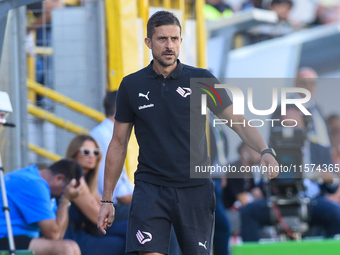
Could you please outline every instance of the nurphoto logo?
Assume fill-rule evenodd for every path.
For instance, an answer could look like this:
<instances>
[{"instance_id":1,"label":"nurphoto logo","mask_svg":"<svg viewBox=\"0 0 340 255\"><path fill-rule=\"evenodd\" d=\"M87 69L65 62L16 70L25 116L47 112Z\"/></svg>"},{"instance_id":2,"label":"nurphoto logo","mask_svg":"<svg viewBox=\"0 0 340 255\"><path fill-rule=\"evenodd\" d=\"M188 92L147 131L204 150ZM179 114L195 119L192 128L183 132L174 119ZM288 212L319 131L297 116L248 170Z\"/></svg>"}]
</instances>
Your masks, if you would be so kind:
<instances>
[{"instance_id":1,"label":"nurphoto logo","mask_svg":"<svg viewBox=\"0 0 340 255\"><path fill-rule=\"evenodd\" d=\"M311 93L307 89L295 87L285 87L281 89L281 115L286 115L286 111L287 105L295 105L305 115L312 115L306 108L303 104L309 102L311 98ZM241 89L236 86L228 84L215 84L215 88L219 89L220 88L228 89L231 93L233 98L233 115L244 115L245 111L245 97ZM253 102L253 89L249 87L247 89L247 104L249 111L255 115L261 116L273 114L276 110L278 106L278 88L272 88L272 104L270 108L265 110L261 110L255 109ZM207 94L213 99L215 105L217 105L216 101L214 97L211 92L204 88L199 88L207 93L201 95L201 115L207 115ZM278 119L265 119L265 121L270 122L273 128L275 121L279 121L283 127L294 127L298 124L296 120L290 119L286 119L281 121ZM245 120L241 123L232 122L232 120L220 119L213 119L213 124L214 128L216 125L229 123L232 126L238 124L247 125ZM264 125L264 121L260 119L249 119L248 122L248 126L253 127L261 127ZM223 104L216 90L212 86L199 82L203 85L210 89L215 95L219 100L221 105ZM289 93L298 93L306 96L302 98L290 98L286 95ZM290 123L294 122L295 124L285 125L286 122Z\"/></svg>"}]
</instances>

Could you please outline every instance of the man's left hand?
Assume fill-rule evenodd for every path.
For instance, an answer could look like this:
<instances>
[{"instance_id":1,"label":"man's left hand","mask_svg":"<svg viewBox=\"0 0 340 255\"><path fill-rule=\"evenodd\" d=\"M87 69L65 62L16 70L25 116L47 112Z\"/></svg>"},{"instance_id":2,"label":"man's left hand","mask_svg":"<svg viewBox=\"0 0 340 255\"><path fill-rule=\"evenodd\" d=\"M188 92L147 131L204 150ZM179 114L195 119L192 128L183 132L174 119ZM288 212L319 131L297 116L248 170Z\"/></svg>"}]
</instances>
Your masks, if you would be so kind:
<instances>
[{"instance_id":1,"label":"man's left hand","mask_svg":"<svg viewBox=\"0 0 340 255\"><path fill-rule=\"evenodd\" d=\"M261 162L262 172L263 174L265 169L262 167L265 166L267 167L268 176L268 179L272 179L278 176L279 172L279 167L278 163L274 157L270 154L269 153L265 153L261 158Z\"/></svg>"}]
</instances>

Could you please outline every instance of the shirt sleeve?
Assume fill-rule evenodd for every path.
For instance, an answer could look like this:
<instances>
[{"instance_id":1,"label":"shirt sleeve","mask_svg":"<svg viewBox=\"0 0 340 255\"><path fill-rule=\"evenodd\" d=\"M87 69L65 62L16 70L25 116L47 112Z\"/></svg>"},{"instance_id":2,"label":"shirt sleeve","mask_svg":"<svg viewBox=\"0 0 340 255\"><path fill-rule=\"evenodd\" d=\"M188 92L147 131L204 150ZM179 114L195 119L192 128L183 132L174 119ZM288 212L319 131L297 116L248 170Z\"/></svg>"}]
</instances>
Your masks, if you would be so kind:
<instances>
[{"instance_id":1,"label":"shirt sleeve","mask_svg":"<svg viewBox=\"0 0 340 255\"><path fill-rule=\"evenodd\" d=\"M23 217L27 224L36 223L40 221L53 219L57 218L53 210L52 206L50 190L47 183L43 180L38 180L34 182L21 180L17 184L20 188L15 192L17 193L15 199L17 200L15 204L16 204L22 214Z\"/></svg>"},{"instance_id":2,"label":"shirt sleeve","mask_svg":"<svg viewBox=\"0 0 340 255\"><path fill-rule=\"evenodd\" d=\"M131 107L131 104L129 98L128 92L127 85L124 78L120 85L117 95L116 102L116 112L115 119L121 122L125 122L128 123L133 122L134 118L134 113Z\"/></svg>"},{"instance_id":3,"label":"shirt sleeve","mask_svg":"<svg viewBox=\"0 0 340 255\"><path fill-rule=\"evenodd\" d=\"M214 94L214 98L218 99L214 101L212 97L208 96L207 99L207 104L209 109L216 115L220 113L226 108L232 104L232 102L226 90L222 88L218 88L216 89L214 88L214 84L218 84L220 83L218 79L211 73L207 70L206 70L205 74L205 78L212 78L208 85L211 86L212 90Z\"/></svg>"}]
</instances>

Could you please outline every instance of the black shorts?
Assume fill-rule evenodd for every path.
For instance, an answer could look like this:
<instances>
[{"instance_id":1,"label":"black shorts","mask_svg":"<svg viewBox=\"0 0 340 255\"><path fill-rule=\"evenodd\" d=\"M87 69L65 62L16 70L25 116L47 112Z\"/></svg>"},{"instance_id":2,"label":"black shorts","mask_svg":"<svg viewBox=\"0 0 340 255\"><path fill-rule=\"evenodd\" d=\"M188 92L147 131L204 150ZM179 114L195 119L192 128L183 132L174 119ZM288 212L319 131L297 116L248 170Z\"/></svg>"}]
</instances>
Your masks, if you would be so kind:
<instances>
[{"instance_id":1,"label":"black shorts","mask_svg":"<svg viewBox=\"0 0 340 255\"><path fill-rule=\"evenodd\" d=\"M132 253L137 253L140 251L168 254L171 225L173 225L182 254L189 255L194 255L201 254L210 255L212 250L212 242L214 227L214 222L216 201L213 182L209 180L203 185L189 187L177 188L160 186L137 180L135 185L129 217L127 236L127 252Z\"/></svg>"},{"instance_id":2,"label":"black shorts","mask_svg":"<svg viewBox=\"0 0 340 255\"><path fill-rule=\"evenodd\" d=\"M14 236L14 241L16 249L17 250L24 250L28 249L30 243L32 239L31 237L24 235L20 235L18 236ZM2 238L0 238L0 250L8 250L9 248L8 238L6 237Z\"/></svg>"}]
</instances>

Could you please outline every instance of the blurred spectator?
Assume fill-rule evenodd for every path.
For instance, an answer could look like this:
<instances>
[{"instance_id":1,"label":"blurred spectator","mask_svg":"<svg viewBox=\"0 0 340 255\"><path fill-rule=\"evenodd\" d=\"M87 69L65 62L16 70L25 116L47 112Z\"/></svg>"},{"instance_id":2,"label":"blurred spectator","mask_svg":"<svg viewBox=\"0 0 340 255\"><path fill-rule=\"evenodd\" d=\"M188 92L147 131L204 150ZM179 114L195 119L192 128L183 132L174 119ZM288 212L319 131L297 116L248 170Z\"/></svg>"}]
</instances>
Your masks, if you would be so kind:
<instances>
[{"instance_id":1,"label":"blurred spectator","mask_svg":"<svg viewBox=\"0 0 340 255\"><path fill-rule=\"evenodd\" d=\"M212 175L215 186L216 205L215 214L215 221L214 244L214 255L228 255L229 251L230 225L230 221L225 213L225 209L223 205L222 196L222 190L226 184L225 180L221 180L221 173L216 173L216 175ZM217 125L213 128L213 123L214 115L210 112L210 150L211 166L226 166L228 162L227 160L228 150L227 129L228 129L226 125Z\"/></svg>"},{"instance_id":2,"label":"blurred spectator","mask_svg":"<svg viewBox=\"0 0 340 255\"><path fill-rule=\"evenodd\" d=\"M37 254L47 255L51 254L66 255L81 255L78 245L74 242L70 240L62 240L68 223L68 210L69 202L77 198L77 197L85 185L81 166L75 160L60 160L49 167L39 171L38 167L34 165L18 170L9 173L4 176L5 186L6 187L12 227L16 249L28 249L33 251ZM6 223L4 211L0 210L0 250L9 250L8 244ZM59 199L58 209L54 212L51 199ZM0 206L3 207L2 196L0 199Z\"/></svg>"},{"instance_id":3,"label":"blurred spectator","mask_svg":"<svg viewBox=\"0 0 340 255\"><path fill-rule=\"evenodd\" d=\"M125 249L127 225L127 221L122 221L114 224L109 228L107 230L107 234L104 236L97 230L97 219L99 212L99 204L100 200L97 188L97 180L99 165L102 155L98 144L91 136L85 135L78 135L70 143L67 150L66 158L72 158L78 161L83 168L84 171L86 184L83 192L75 199L73 201L69 212L70 216L69 225L65 234L65 238L71 239L77 242L83 255L91 255L95 254L108 255L118 255L125 254Z\"/></svg>"},{"instance_id":4,"label":"blurred spectator","mask_svg":"<svg viewBox=\"0 0 340 255\"><path fill-rule=\"evenodd\" d=\"M288 15L293 6L293 2L290 0L273 0L271 3L269 10L276 12L280 21L287 21L288 19Z\"/></svg>"},{"instance_id":5,"label":"blurred spectator","mask_svg":"<svg viewBox=\"0 0 340 255\"><path fill-rule=\"evenodd\" d=\"M255 8L261 9L263 8L262 3L263 5L263 0L248 0L247 2L243 4L242 9L243 10L249 10Z\"/></svg>"},{"instance_id":6,"label":"blurred spectator","mask_svg":"<svg viewBox=\"0 0 340 255\"><path fill-rule=\"evenodd\" d=\"M109 144L113 135L116 100L117 91L111 91L113 92L108 92L104 99L104 106L106 117L106 119L93 129L90 134L98 143L101 149L102 153L103 159L100 163L98 175L98 191L101 198L103 190L104 180L105 160L108 147ZM115 209L115 222L128 219L129 210L131 202L133 190L133 187L128 177L125 167L124 167L113 194L113 198Z\"/></svg>"},{"instance_id":7,"label":"blurred spectator","mask_svg":"<svg viewBox=\"0 0 340 255\"><path fill-rule=\"evenodd\" d=\"M340 162L340 116L335 114L332 114L334 115L330 115L327 119L327 123L328 131L330 137L331 145L332 160L334 165L334 170L336 173L337 171L339 178L340 176L339 169L335 170L336 166L337 167L339 168ZM339 186L336 192L336 193L327 196L330 200L339 204L340 204L340 190Z\"/></svg>"},{"instance_id":8,"label":"blurred spectator","mask_svg":"<svg viewBox=\"0 0 340 255\"><path fill-rule=\"evenodd\" d=\"M319 108L315 101L315 96L317 89L317 80L318 76L316 72L312 68L308 67L301 67L298 71L297 76L295 80L295 87L303 88L307 90L311 93L311 100L303 104L312 115L308 117L313 121L308 121L308 126L306 127L308 139L313 142L321 145L326 147L330 147L330 143L327 129L326 124ZM294 93L291 96L291 98L301 98L305 97L305 94L301 93L302 94ZM279 119L281 114L280 111L275 111L272 118Z\"/></svg>"},{"instance_id":9,"label":"blurred spectator","mask_svg":"<svg viewBox=\"0 0 340 255\"><path fill-rule=\"evenodd\" d=\"M332 23L336 23L340 22L340 5L339 2L336 6L336 4L330 6L319 4L317 8L316 14L316 18L314 22L310 25L320 25Z\"/></svg>"},{"instance_id":10,"label":"blurred spectator","mask_svg":"<svg viewBox=\"0 0 340 255\"><path fill-rule=\"evenodd\" d=\"M46 29L45 33L48 33L50 36L50 25L52 16L51 13L53 9L65 7L62 1L58 0L51 0L53 1L48 1L38 2L27 5L27 9L34 15L34 19L30 19L33 20L27 27L27 33L28 33L34 29L37 33L37 45L43 45L42 34L45 32L41 29ZM50 42L46 42L46 43L50 45Z\"/></svg>"},{"instance_id":11,"label":"blurred spectator","mask_svg":"<svg viewBox=\"0 0 340 255\"><path fill-rule=\"evenodd\" d=\"M254 179L253 173L242 173L242 179L240 175L236 176L233 176L233 173L227 173L227 186L223 190L223 201L224 205L227 210L228 215L231 220L232 224L232 235L240 235L240 220L239 209L251 202L255 200L260 199L264 196L260 188L256 186ZM241 167L253 167L260 163L260 154L253 150L243 142L238 146L238 153L240 157L237 161L231 164L231 166L235 166L239 173Z\"/></svg>"},{"instance_id":12,"label":"blurred spectator","mask_svg":"<svg viewBox=\"0 0 340 255\"><path fill-rule=\"evenodd\" d=\"M288 21L288 15L293 6L293 2L289 0L273 0L269 6L269 10L276 12L278 16L279 20L279 24L265 24L253 27L248 31L249 35L248 36L248 40L247 44L251 44L267 40L292 33L294 30L290 23Z\"/></svg>"},{"instance_id":13,"label":"blurred spectator","mask_svg":"<svg viewBox=\"0 0 340 255\"><path fill-rule=\"evenodd\" d=\"M340 233L340 206L330 201L323 196L327 193L334 193L338 186L338 178L329 172L321 172L316 172L315 180L308 179L304 179L303 183L306 188L302 195L311 199L311 201L308 205L309 221L310 226L318 225L324 228L326 233L326 237L332 237L335 235ZM258 241L260 237L259 235L260 227L262 226L271 224L270 215L270 211L267 199L262 199L251 203L244 207L241 212L242 226L242 237L244 242L254 241ZM303 149L303 163L307 166L311 164L315 164L315 167L325 164L330 165L332 162L329 148L320 145L312 142L306 139ZM287 108L286 115L281 118L286 120L286 124L290 126L294 126L295 122L288 123L290 118L294 120L299 124L294 128L305 128L306 124L301 112L296 106L291 106Z\"/></svg>"},{"instance_id":14,"label":"blurred spectator","mask_svg":"<svg viewBox=\"0 0 340 255\"><path fill-rule=\"evenodd\" d=\"M27 8L34 17L30 23L27 28L28 37L28 41L32 40L31 35L32 37L31 31L36 31L36 45L43 47L51 47L51 40L52 33L51 28L52 10L55 9L64 7L63 1L59 0L52 0L50 1L37 2L32 4L27 5ZM36 82L53 89L52 78L52 56L42 56L36 55ZM42 107L48 110L52 110L52 103L50 100L39 95L37 95L37 105Z\"/></svg>"},{"instance_id":15,"label":"blurred spectator","mask_svg":"<svg viewBox=\"0 0 340 255\"><path fill-rule=\"evenodd\" d=\"M300 87L308 90L311 94L311 100L303 105L308 109L312 115L311 116L313 120L312 122L312 126L310 130L308 130L308 137L312 142L317 143L323 146L330 147L330 143L326 125L318 106L315 101L315 97L317 86L317 80L318 76L316 72L312 68L308 67L301 67L298 72L295 85L296 87ZM306 96L304 94L300 95L296 94L297 98L302 96L302 97Z\"/></svg>"},{"instance_id":16,"label":"blurred spectator","mask_svg":"<svg viewBox=\"0 0 340 255\"><path fill-rule=\"evenodd\" d=\"M206 20L216 20L222 17L228 17L232 15L233 13L229 5L225 4L222 0L206 0L206 3L203 10Z\"/></svg>"}]
</instances>

